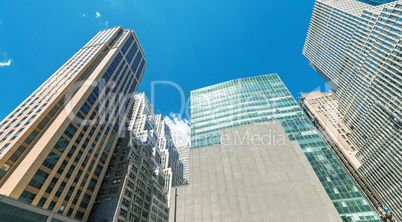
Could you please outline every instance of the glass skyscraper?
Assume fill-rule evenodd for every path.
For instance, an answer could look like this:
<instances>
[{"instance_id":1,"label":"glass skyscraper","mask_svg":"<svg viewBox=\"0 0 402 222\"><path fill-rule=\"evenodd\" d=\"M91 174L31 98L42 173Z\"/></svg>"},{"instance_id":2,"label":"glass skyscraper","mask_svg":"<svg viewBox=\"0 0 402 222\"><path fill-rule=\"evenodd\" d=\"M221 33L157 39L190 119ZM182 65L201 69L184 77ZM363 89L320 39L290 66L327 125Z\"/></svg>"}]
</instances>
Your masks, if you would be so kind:
<instances>
[{"instance_id":1,"label":"glass skyscraper","mask_svg":"<svg viewBox=\"0 0 402 222\"><path fill-rule=\"evenodd\" d=\"M286 87L277 74L259 76L233 80L196 90L191 92L191 150L212 145L220 144L220 130L228 128L256 123L262 124L267 121L274 120L279 120L284 128L290 140L298 142L341 217L345 221L382 221L338 160L333 152L326 144Z\"/></svg>"},{"instance_id":2,"label":"glass skyscraper","mask_svg":"<svg viewBox=\"0 0 402 222\"><path fill-rule=\"evenodd\" d=\"M402 221L402 86L402 0L394 1L340 0L336 1L328 0L316 0L313 11L304 46L303 53L309 60L309 65L337 90L336 97L339 103L339 111L344 116L343 121L351 131L347 136L349 140L355 144L358 151L356 156L362 165L358 169L392 212L398 220Z\"/></svg>"},{"instance_id":3,"label":"glass skyscraper","mask_svg":"<svg viewBox=\"0 0 402 222\"><path fill-rule=\"evenodd\" d=\"M71 58L0 123L0 194L70 217L85 221L88 217L111 157L119 135L127 118L126 114L134 102L133 95L138 87L145 69L145 55L134 32L130 30L123 30L121 26L100 31Z\"/></svg>"}]
</instances>

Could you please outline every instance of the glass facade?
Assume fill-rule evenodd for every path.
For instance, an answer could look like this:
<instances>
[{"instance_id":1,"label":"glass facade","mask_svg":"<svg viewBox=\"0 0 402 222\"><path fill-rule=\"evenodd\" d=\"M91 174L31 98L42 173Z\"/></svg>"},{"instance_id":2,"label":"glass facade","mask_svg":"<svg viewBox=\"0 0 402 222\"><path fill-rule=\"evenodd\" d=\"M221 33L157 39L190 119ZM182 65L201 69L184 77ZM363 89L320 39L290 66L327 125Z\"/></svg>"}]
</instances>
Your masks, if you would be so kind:
<instances>
[{"instance_id":1,"label":"glass facade","mask_svg":"<svg viewBox=\"0 0 402 222\"><path fill-rule=\"evenodd\" d=\"M2 222L17 221L38 222L44 222L47 220L47 216L43 215L33 212L20 208L9 205L4 203L0 203L0 221Z\"/></svg>"},{"instance_id":2,"label":"glass facade","mask_svg":"<svg viewBox=\"0 0 402 222\"><path fill-rule=\"evenodd\" d=\"M15 200L7 198L2 199L2 197L0 194L0 222L22 221L25 222L48 222L46 221L55 222L64 222L77 221L62 216L58 214L51 213L51 211L45 211L41 209L37 208L25 209L27 207L24 203L19 203ZM58 217L59 219L54 218L54 216Z\"/></svg>"},{"instance_id":3,"label":"glass facade","mask_svg":"<svg viewBox=\"0 0 402 222\"><path fill-rule=\"evenodd\" d=\"M319 179L335 206L343 221L382 221L338 160L333 152L326 144L286 87L277 74L268 74L266 75L233 80L196 90L191 92L191 149L220 144L220 130L228 128L273 120L280 120L290 140L296 140L302 149Z\"/></svg>"},{"instance_id":4,"label":"glass facade","mask_svg":"<svg viewBox=\"0 0 402 222\"><path fill-rule=\"evenodd\" d=\"M375 6L384 4L396 1L397 0L358 0L358 1L369 4Z\"/></svg>"}]
</instances>

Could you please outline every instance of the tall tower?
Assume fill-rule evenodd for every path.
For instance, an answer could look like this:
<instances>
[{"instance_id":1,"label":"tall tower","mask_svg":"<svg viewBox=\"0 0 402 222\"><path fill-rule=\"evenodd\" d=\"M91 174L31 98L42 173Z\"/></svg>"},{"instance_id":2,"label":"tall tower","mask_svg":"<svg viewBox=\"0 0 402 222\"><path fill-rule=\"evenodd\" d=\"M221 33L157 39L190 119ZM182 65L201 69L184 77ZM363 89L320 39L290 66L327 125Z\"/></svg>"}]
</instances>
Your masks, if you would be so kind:
<instances>
[{"instance_id":1,"label":"tall tower","mask_svg":"<svg viewBox=\"0 0 402 222\"><path fill-rule=\"evenodd\" d=\"M335 93L333 92L323 93L318 91L307 93L302 93L299 102L300 106L312 122L328 144L359 187L380 215L382 213L379 209L383 203L376 193L357 169L362 165L360 163L355 156L357 152L354 145L348 140L347 135L351 132L342 121L343 117L338 110L338 103L335 97Z\"/></svg>"},{"instance_id":2,"label":"tall tower","mask_svg":"<svg viewBox=\"0 0 402 222\"><path fill-rule=\"evenodd\" d=\"M362 165L359 170L385 203L399 220L402 220L402 167L401 163L402 149L402 59L402 0L316 0L314 7L304 47L302 52L309 60L309 64L327 81L337 88L336 97L339 103L339 111L344 117L343 121L351 131L347 138L356 145L358 152L356 156Z\"/></svg>"},{"instance_id":3,"label":"tall tower","mask_svg":"<svg viewBox=\"0 0 402 222\"><path fill-rule=\"evenodd\" d=\"M153 108L145 93L140 93L135 96L135 100L128 129L132 131L136 136L140 140L144 143L149 144L153 147L153 155L163 170L164 180L165 178L163 191L167 196L168 202L168 206L170 206L172 187L180 185L182 183L183 173L183 165L179 159L179 155L173 142L171 131L169 127L161 115L154 115Z\"/></svg>"},{"instance_id":4,"label":"tall tower","mask_svg":"<svg viewBox=\"0 0 402 222\"><path fill-rule=\"evenodd\" d=\"M133 30L124 30L120 27L114 27L100 32L94 37L7 117L0 123L0 194L80 220L86 220L89 214L119 135L126 121L126 113L134 101L133 96L141 80L145 67L144 53Z\"/></svg>"},{"instance_id":5,"label":"tall tower","mask_svg":"<svg viewBox=\"0 0 402 222\"><path fill-rule=\"evenodd\" d=\"M194 149L217 145L224 144L223 138L220 134L221 130L236 127L253 124L260 125L267 121L279 120L284 129L289 140L297 142L301 148L339 214L346 221L381 221L378 215L358 188L345 169L308 119L277 74L258 76L233 80L196 90L191 92L191 142L190 159ZM235 137L237 143L242 144L253 143L255 138L246 136ZM193 177L190 172L190 186ZM194 167L190 166L190 171Z\"/></svg>"}]
</instances>

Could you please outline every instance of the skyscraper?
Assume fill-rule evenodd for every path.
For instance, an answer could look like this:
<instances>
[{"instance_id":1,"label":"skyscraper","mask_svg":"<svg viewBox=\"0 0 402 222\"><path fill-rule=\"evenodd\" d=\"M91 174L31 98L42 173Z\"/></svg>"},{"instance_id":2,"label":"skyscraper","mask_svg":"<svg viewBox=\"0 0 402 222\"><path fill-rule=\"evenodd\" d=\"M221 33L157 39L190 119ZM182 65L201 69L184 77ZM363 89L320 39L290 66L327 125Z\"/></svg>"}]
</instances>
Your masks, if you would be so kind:
<instances>
[{"instance_id":1,"label":"skyscraper","mask_svg":"<svg viewBox=\"0 0 402 222\"><path fill-rule=\"evenodd\" d=\"M178 156L170 155L172 153L177 152L171 138L170 129L165 123L161 115L155 115L152 106L145 93L139 93L134 96L134 103L132 108L129 113L130 118L127 130L124 135L119 140L101 186L98 196L90 217L90 221L134 221L167 222L169 211L169 198L173 184L179 183L182 176L182 171Z\"/></svg>"},{"instance_id":2,"label":"skyscraper","mask_svg":"<svg viewBox=\"0 0 402 222\"><path fill-rule=\"evenodd\" d=\"M157 133L159 137L158 146L161 152L161 165L163 169L166 176L165 181L165 185L164 190L167 195L169 208L170 206L170 202L173 196L172 193L172 187L181 185L183 182L183 165L179 158L179 154L174 144L169 126L166 123L166 122L160 114L155 116L156 121Z\"/></svg>"},{"instance_id":3,"label":"skyscraper","mask_svg":"<svg viewBox=\"0 0 402 222\"><path fill-rule=\"evenodd\" d=\"M354 145L348 140L347 135L351 132L343 122L343 117L338 110L338 103L333 92L323 93L318 91L307 93L302 93L299 102L300 105L327 143L338 157L345 168L349 173L371 203L378 213L383 213L377 209L381 209L382 204L384 204L377 194L357 169L361 166L360 162L355 157L357 151Z\"/></svg>"},{"instance_id":4,"label":"skyscraper","mask_svg":"<svg viewBox=\"0 0 402 222\"><path fill-rule=\"evenodd\" d=\"M346 221L381 221L379 217L338 160L332 150L328 147L310 121L303 112L291 94L277 74L265 75L234 80L195 90L191 92L191 150L209 146L221 144L220 130L235 127L275 120L279 120L285 131L290 141L296 141L301 148L342 219Z\"/></svg>"},{"instance_id":5,"label":"skyscraper","mask_svg":"<svg viewBox=\"0 0 402 222\"><path fill-rule=\"evenodd\" d=\"M173 142L171 131L169 127L161 115L155 115L152 106L145 93L140 93L135 96L135 100L128 129L132 131L143 143L150 144L153 148L153 156L155 157L155 161L160 164L165 179L163 191L167 196L168 206L170 206L171 192L173 186L177 186L182 183L183 171L183 165L179 159L179 155Z\"/></svg>"},{"instance_id":6,"label":"skyscraper","mask_svg":"<svg viewBox=\"0 0 402 222\"><path fill-rule=\"evenodd\" d=\"M309 60L309 64L327 81L337 88L336 98L339 103L339 111L344 117L343 121L351 131L348 139L354 143L359 151L356 156L362 164L359 170L399 220L402 220L402 166L401 162L402 150L402 89L401 85L402 79L401 71L402 67L402 46L400 38L402 37L402 1L361 0L316 0L314 7L304 47L302 52Z\"/></svg>"},{"instance_id":7,"label":"skyscraper","mask_svg":"<svg viewBox=\"0 0 402 222\"><path fill-rule=\"evenodd\" d=\"M102 183L93 208L88 221L93 222L101 221L105 222L134 221L167 222L169 213L168 202L166 195L163 191L165 176L152 146L148 143L146 144L137 138L134 133L130 131L126 131L119 140L116 147Z\"/></svg>"},{"instance_id":8,"label":"skyscraper","mask_svg":"<svg viewBox=\"0 0 402 222\"><path fill-rule=\"evenodd\" d=\"M94 201L118 137L126 119L126 113L133 102L133 94L137 89L145 68L144 53L133 30L124 30L120 27L114 27L100 32L94 37L7 117L0 123L0 194L80 220L86 220Z\"/></svg>"}]
</instances>

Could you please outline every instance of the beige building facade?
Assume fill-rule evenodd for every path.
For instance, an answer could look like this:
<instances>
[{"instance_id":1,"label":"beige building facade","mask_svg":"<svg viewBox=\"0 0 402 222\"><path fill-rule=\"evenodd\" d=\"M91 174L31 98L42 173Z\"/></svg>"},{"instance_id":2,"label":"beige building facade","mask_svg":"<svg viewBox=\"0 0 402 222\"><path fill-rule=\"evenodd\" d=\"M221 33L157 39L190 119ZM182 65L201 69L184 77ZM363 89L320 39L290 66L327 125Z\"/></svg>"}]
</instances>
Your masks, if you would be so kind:
<instances>
[{"instance_id":1,"label":"beige building facade","mask_svg":"<svg viewBox=\"0 0 402 222\"><path fill-rule=\"evenodd\" d=\"M94 37L7 117L0 124L0 194L70 217L80 220L86 220L89 214L119 135L126 121L126 113L133 104L133 96L141 80L146 64L143 51L134 32L130 30L124 30L120 27L114 27L100 32Z\"/></svg>"},{"instance_id":2,"label":"beige building facade","mask_svg":"<svg viewBox=\"0 0 402 222\"><path fill-rule=\"evenodd\" d=\"M300 105L307 115L311 120L333 151L352 177L356 183L376 210L383 204L383 202L378 195L368 183L358 170L361 164L356 155L358 151L351 141L349 140L350 130L343 122L343 116L338 109L338 103L335 97L335 92L325 92L315 91L308 93L302 93L299 101Z\"/></svg>"},{"instance_id":3,"label":"beige building facade","mask_svg":"<svg viewBox=\"0 0 402 222\"><path fill-rule=\"evenodd\" d=\"M189 160L190 166L190 185L175 187L175 196L172 200L169 217L171 221L183 222L196 221L204 221L259 222L264 221L287 222L301 221L316 222L341 222L341 218L298 143L289 139L282 125L277 119L273 121L234 127L221 130L222 144L204 147L190 150ZM248 137L253 139L241 140Z\"/></svg>"}]
</instances>

